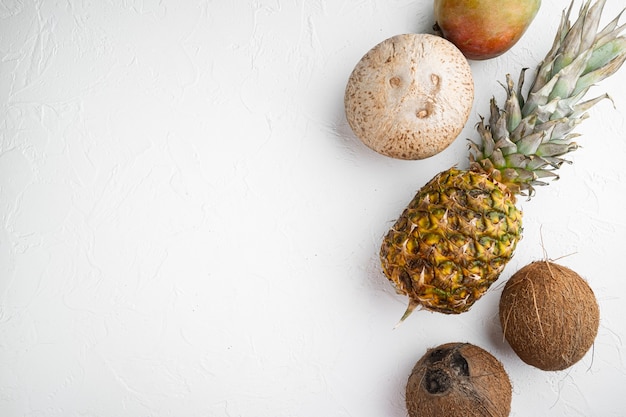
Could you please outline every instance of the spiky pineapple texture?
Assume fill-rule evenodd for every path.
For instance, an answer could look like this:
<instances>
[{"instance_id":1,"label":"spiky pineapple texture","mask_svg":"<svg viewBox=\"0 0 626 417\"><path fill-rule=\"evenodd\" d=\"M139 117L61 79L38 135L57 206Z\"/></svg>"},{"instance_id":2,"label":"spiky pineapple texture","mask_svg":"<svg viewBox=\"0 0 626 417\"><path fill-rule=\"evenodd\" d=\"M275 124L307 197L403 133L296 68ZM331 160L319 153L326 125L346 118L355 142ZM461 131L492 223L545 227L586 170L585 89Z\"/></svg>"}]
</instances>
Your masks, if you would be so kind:
<instances>
[{"instance_id":1,"label":"spiky pineapple texture","mask_svg":"<svg viewBox=\"0 0 626 417\"><path fill-rule=\"evenodd\" d=\"M456 313L467 310L488 288L498 277L512 256L517 242L521 236L521 212L517 209L510 193L502 184L493 181L481 173L451 169L437 175L419 191L387 235L380 254L384 273L393 281L400 292L410 296L410 304L404 319L419 305L443 313Z\"/></svg>"},{"instance_id":2,"label":"spiky pineapple texture","mask_svg":"<svg viewBox=\"0 0 626 417\"><path fill-rule=\"evenodd\" d=\"M564 155L578 148L578 144L573 140L579 135L572 132L588 115L587 111L598 102L610 96L604 94L586 101L581 101L593 85L615 73L626 60L626 38L618 36L626 26L619 24L620 14L603 29L598 31L600 19L606 0L601 0L592 5L589 0L581 6L578 18L572 26L569 19L573 3L563 13L552 48L537 68L533 83L525 99L522 92L526 69L522 69L516 89L510 74L506 78L506 101L503 109L498 106L494 97L491 101L490 114L488 125L483 118L478 125L480 143L470 142L470 166L472 170L485 172L495 179L503 183L516 194L533 195L537 185L546 185L545 178L559 178L555 171L565 162Z\"/></svg>"},{"instance_id":3,"label":"spiky pineapple texture","mask_svg":"<svg viewBox=\"0 0 626 417\"><path fill-rule=\"evenodd\" d=\"M521 213L515 206L516 194L532 196L536 186L546 184L545 179L558 177L555 171L566 161L563 156L577 148L575 127L588 116L587 109L609 96L605 94L582 102L584 97L593 85L615 73L626 59L626 38L618 36L626 26L618 24L621 13L605 27L598 31L605 0L599 0L592 5L588 0L581 7L577 20L571 25L569 19L573 3L563 13L552 48L538 66L531 86L527 94L522 93L526 70L522 70L517 87L509 75L505 80L506 101L503 108L499 107L495 99L491 100L489 119L478 122L479 143L470 142L470 170L450 169L439 174L419 191L383 239L380 256L383 271L399 292L409 297L409 304L401 322L417 307L445 313L461 313L467 311L497 279L512 256L522 232Z\"/></svg>"}]
</instances>

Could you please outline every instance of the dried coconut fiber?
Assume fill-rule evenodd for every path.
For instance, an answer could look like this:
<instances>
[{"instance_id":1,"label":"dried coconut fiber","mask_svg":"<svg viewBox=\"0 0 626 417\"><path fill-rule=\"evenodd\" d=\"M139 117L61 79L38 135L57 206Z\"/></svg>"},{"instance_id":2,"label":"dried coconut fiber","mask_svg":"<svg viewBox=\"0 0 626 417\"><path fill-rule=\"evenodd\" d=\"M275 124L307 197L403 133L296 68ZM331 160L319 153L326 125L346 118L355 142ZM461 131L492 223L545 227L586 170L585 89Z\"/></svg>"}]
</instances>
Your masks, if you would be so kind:
<instances>
[{"instance_id":1,"label":"dried coconut fiber","mask_svg":"<svg viewBox=\"0 0 626 417\"><path fill-rule=\"evenodd\" d=\"M599 325L599 308L595 295L586 281L573 270L549 261L537 261L525 266L514 274L507 283L502 293L499 306L499 316L505 338L517 355L528 364L547 371L563 370L581 360L591 347L597 334Z\"/></svg>"},{"instance_id":2,"label":"dried coconut fiber","mask_svg":"<svg viewBox=\"0 0 626 417\"><path fill-rule=\"evenodd\" d=\"M510 380L502 364L491 354L478 346L468 343L448 343L428 350L416 363L408 379L406 390L406 404L409 417L507 417L510 412L512 393Z\"/></svg>"}]
</instances>

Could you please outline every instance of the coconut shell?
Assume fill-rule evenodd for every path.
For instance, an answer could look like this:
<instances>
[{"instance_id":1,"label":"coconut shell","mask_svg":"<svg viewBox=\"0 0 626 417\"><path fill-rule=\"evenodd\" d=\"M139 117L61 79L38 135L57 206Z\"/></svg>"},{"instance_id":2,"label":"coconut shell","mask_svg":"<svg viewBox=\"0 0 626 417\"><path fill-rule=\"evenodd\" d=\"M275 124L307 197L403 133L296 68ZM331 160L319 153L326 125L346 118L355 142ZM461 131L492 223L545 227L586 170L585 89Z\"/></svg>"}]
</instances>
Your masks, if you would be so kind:
<instances>
[{"instance_id":1,"label":"coconut shell","mask_svg":"<svg viewBox=\"0 0 626 417\"><path fill-rule=\"evenodd\" d=\"M414 160L427 158L440 152L450 145L460 133L468 119L474 96L474 86L471 70L467 60L457 47L443 38L428 34L402 34L387 39L376 45L363 56L351 73L345 91L344 101L347 120L355 135L370 148L384 155L400 159Z\"/></svg>"},{"instance_id":2,"label":"coconut shell","mask_svg":"<svg viewBox=\"0 0 626 417\"><path fill-rule=\"evenodd\" d=\"M566 369L582 359L591 347L597 335L599 324L599 308L595 295L587 282L574 271L566 267L547 261L538 261L530 264L517 271L508 281L502 293L499 306L499 316L505 338L517 355L526 363L546 371L553 371Z\"/></svg>"},{"instance_id":3,"label":"coconut shell","mask_svg":"<svg viewBox=\"0 0 626 417\"><path fill-rule=\"evenodd\" d=\"M408 379L406 390L406 404L409 417L504 417L509 415L512 396L512 387L508 376L502 364L492 355L480 347L467 343L448 343L428 350L415 365Z\"/></svg>"}]
</instances>

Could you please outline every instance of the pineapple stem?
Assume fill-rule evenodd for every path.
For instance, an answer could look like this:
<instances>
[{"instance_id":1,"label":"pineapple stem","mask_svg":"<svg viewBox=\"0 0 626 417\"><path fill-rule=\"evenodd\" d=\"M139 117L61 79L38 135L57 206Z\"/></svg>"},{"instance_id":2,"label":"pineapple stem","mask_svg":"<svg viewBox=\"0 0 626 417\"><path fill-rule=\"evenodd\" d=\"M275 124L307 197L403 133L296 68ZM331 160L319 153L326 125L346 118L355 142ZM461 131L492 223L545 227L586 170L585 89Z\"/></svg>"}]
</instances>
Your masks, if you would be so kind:
<instances>
[{"instance_id":1,"label":"pineapple stem","mask_svg":"<svg viewBox=\"0 0 626 417\"><path fill-rule=\"evenodd\" d=\"M506 83L502 84L506 93L506 100L503 107L499 107L494 97L490 103L490 116L488 122L482 117L476 128L482 142L476 143L470 142L470 168L488 175L505 185L512 193L530 196L534 195L534 186L547 185L541 178L559 178L554 172L565 160L559 157L579 148L573 140L577 135L571 131L588 116L587 110L609 96L605 93L593 99L582 101L591 87L617 72L626 60L626 37L620 35L625 28L626 24L619 25L619 20L625 9L606 26L599 30L600 19L606 0L584 0L574 24L570 23L570 14L574 4L572 0L568 9L564 10L552 47L537 67L527 94L522 94L526 68L522 69L516 86L510 75L506 75Z\"/></svg>"}]
</instances>

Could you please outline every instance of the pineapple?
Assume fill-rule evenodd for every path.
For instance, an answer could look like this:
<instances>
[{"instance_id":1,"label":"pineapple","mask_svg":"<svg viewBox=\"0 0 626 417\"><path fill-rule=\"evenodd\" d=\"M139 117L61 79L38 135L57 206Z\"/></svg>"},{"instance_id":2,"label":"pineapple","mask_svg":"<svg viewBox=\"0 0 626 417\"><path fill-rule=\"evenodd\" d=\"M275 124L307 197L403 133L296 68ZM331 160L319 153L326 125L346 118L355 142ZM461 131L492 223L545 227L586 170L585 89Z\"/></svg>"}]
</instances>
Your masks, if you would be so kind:
<instances>
[{"instance_id":1,"label":"pineapple","mask_svg":"<svg viewBox=\"0 0 626 417\"><path fill-rule=\"evenodd\" d=\"M574 128L588 116L587 110L609 95L582 101L591 86L615 73L626 59L626 38L619 36L626 25L619 25L619 16L598 32L600 17L606 0L599 0L592 5L587 0L581 7L577 20L571 26L569 18L573 3L563 13L552 48L538 66L531 86L525 98L521 92L526 72L522 70L516 87L511 77L506 76L506 100L502 109L492 98L489 120L482 118L477 125L480 143L469 142L469 170L451 168L437 175L419 191L384 238L380 252L383 272L400 293L409 296L409 305L400 323L418 307L447 314L457 314L467 311L497 279L512 256L522 233L522 213L516 206L516 195L533 196L536 186L546 185L545 179L558 179L556 171L567 160L562 157L576 149Z\"/></svg>"}]
</instances>

